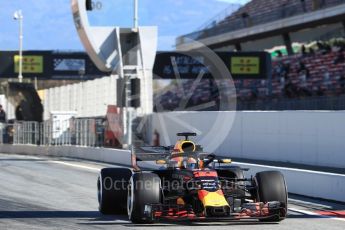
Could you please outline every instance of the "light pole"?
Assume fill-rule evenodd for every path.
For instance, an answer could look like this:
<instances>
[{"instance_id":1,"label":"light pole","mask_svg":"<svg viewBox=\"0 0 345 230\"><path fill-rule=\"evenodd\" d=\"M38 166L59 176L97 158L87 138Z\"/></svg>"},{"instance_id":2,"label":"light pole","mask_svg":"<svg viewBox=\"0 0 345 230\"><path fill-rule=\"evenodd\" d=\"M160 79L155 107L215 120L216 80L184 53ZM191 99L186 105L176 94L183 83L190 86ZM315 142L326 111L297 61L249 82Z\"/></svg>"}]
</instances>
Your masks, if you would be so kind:
<instances>
[{"instance_id":1,"label":"light pole","mask_svg":"<svg viewBox=\"0 0 345 230\"><path fill-rule=\"evenodd\" d=\"M134 29L138 29L138 18L139 20L138 11L138 6L139 8L138 4L138 0L134 0Z\"/></svg>"},{"instance_id":2,"label":"light pole","mask_svg":"<svg viewBox=\"0 0 345 230\"><path fill-rule=\"evenodd\" d=\"M14 14L14 19L19 21L19 71L18 78L20 83L22 82L23 78L22 72L23 68L23 18L22 11L20 10L16 10Z\"/></svg>"}]
</instances>

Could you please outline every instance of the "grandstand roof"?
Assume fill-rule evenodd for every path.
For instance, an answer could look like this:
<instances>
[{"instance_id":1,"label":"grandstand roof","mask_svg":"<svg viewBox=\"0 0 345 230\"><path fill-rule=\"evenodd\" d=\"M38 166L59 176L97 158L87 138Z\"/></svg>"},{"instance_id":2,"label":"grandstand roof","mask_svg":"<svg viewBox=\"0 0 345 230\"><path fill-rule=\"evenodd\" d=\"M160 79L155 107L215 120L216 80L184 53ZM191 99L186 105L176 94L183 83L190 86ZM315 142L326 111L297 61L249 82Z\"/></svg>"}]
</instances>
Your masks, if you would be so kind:
<instances>
[{"instance_id":1,"label":"grandstand roof","mask_svg":"<svg viewBox=\"0 0 345 230\"><path fill-rule=\"evenodd\" d=\"M240 42L253 40L268 37L299 30L342 21L345 14L345 0L329 0L325 1L321 0L252 0L235 12L213 27L182 36L177 39L177 45L181 48L188 49L188 43L192 40L197 40L209 46L218 47L226 45L231 45Z\"/></svg>"}]
</instances>

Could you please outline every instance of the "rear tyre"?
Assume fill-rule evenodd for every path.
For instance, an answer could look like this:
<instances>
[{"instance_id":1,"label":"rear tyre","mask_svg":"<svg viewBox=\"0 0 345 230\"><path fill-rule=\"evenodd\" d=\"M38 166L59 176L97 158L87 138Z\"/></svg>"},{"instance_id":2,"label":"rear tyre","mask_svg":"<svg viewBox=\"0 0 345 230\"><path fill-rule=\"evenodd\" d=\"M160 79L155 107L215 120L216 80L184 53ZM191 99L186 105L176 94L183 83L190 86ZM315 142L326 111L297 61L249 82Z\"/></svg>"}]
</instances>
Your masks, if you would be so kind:
<instances>
[{"instance_id":1,"label":"rear tyre","mask_svg":"<svg viewBox=\"0 0 345 230\"><path fill-rule=\"evenodd\" d=\"M145 215L145 205L152 204L159 204L161 200L161 181L159 177L155 174L151 173L138 173L133 175L130 181L128 191L127 209L129 218L133 223L147 224L153 222L153 219L149 216Z\"/></svg>"},{"instance_id":2,"label":"rear tyre","mask_svg":"<svg viewBox=\"0 0 345 230\"><path fill-rule=\"evenodd\" d=\"M127 209L127 190L129 181L132 175L132 171L130 169L122 168L105 168L101 170L97 183L98 193L99 211L103 214L107 215L112 214L126 214Z\"/></svg>"},{"instance_id":3,"label":"rear tyre","mask_svg":"<svg viewBox=\"0 0 345 230\"><path fill-rule=\"evenodd\" d=\"M288 194L285 180L283 174L277 171L268 171L264 172L257 173L255 179L258 189L257 201L262 202L278 201L281 203L281 207L285 210L281 210L276 217L271 218L267 219L263 219L260 221L273 222L277 222L281 221L286 218L287 212L287 204L288 206L287 200Z\"/></svg>"}]
</instances>

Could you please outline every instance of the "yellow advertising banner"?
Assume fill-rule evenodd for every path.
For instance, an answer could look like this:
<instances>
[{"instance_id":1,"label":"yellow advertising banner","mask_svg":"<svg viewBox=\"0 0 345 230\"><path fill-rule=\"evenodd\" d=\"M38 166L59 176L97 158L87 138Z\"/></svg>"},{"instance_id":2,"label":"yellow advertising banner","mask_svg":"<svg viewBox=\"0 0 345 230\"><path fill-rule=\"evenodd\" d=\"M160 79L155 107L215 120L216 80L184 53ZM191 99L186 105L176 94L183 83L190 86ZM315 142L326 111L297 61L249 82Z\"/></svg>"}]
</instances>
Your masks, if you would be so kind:
<instances>
[{"instance_id":1,"label":"yellow advertising banner","mask_svg":"<svg viewBox=\"0 0 345 230\"><path fill-rule=\"evenodd\" d=\"M22 72L25 73L43 73L44 66L43 57L44 56L26 55L22 57L23 59L23 65ZM19 62L20 58L19 55L15 55L14 57L15 69L15 73L18 73L19 71Z\"/></svg>"},{"instance_id":2,"label":"yellow advertising banner","mask_svg":"<svg viewBox=\"0 0 345 230\"><path fill-rule=\"evenodd\" d=\"M245 75L256 74L260 74L260 58L258 57L232 57L231 60L231 73L234 74L241 74Z\"/></svg>"}]
</instances>

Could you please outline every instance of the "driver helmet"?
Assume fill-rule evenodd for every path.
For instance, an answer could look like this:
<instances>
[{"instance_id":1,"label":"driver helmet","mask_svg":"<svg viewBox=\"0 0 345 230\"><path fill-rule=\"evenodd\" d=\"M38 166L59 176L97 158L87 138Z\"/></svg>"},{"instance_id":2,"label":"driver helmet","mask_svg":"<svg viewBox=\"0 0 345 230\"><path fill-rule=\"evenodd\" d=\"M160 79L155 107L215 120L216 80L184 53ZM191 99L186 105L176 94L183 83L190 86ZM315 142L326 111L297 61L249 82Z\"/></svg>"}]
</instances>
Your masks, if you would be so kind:
<instances>
[{"instance_id":1,"label":"driver helmet","mask_svg":"<svg viewBox=\"0 0 345 230\"><path fill-rule=\"evenodd\" d=\"M193 158L188 158L187 163L187 168L190 169L196 169L197 167L197 160L196 160Z\"/></svg>"},{"instance_id":2,"label":"driver helmet","mask_svg":"<svg viewBox=\"0 0 345 230\"><path fill-rule=\"evenodd\" d=\"M171 162L171 167L176 168L183 168L183 157L174 157L176 158L172 158L170 164Z\"/></svg>"}]
</instances>

